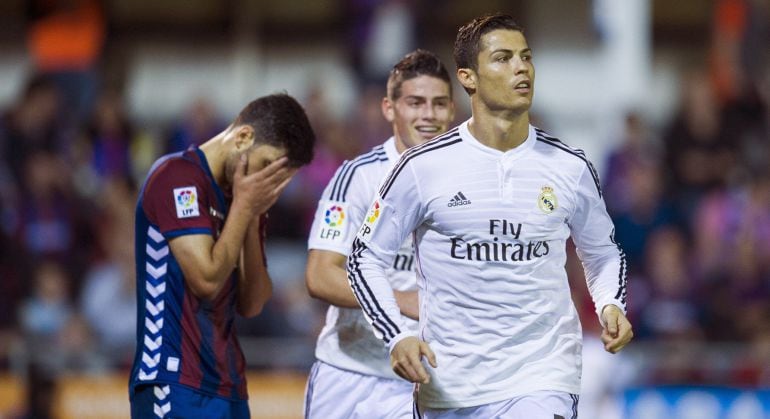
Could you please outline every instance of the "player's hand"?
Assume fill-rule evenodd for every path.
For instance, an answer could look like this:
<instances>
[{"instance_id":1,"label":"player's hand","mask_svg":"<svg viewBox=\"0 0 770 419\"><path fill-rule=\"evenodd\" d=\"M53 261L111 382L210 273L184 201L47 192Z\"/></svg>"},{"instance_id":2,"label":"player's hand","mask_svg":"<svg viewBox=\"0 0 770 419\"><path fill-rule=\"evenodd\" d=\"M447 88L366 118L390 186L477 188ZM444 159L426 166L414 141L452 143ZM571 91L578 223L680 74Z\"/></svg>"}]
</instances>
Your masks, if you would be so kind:
<instances>
[{"instance_id":1,"label":"player's hand","mask_svg":"<svg viewBox=\"0 0 770 419\"><path fill-rule=\"evenodd\" d=\"M620 308L611 303L603 308L601 315L603 326L603 330L601 335L601 339L604 344L605 350L611 353L616 353L629 343L633 336L632 326Z\"/></svg>"},{"instance_id":2,"label":"player's hand","mask_svg":"<svg viewBox=\"0 0 770 419\"><path fill-rule=\"evenodd\" d=\"M411 336L403 339L397 343L391 352L391 365L395 373L406 380L412 382L426 384L430 381L430 377L424 367L421 361L423 355L427 357L428 361L433 368L437 367L435 355L426 342L419 340L417 337Z\"/></svg>"},{"instance_id":3,"label":"player's hand","mask_svg":"<svg viewBox=\"0 0 770 419\"><path fill-rule=\"evenodd\" d=\"M394 296L402 314L414 320L418 320L419 314L419 300L417 291L402 291L394 290Z\"/></svg>"},{"instance_id":4,"label":"player's hand","mask_svg":"<svg viewBox=\"0 0 770 419\"><path fill-rule=\"evenodd\" d=\"M266 212L276 201L297 170L287 166L288 159L283 157L273 162L259 171L248 174L248 157L244 154L238 160L233 180L233 200L246 207L256 215L260 215Z\"/></svg>"}]
</instances>

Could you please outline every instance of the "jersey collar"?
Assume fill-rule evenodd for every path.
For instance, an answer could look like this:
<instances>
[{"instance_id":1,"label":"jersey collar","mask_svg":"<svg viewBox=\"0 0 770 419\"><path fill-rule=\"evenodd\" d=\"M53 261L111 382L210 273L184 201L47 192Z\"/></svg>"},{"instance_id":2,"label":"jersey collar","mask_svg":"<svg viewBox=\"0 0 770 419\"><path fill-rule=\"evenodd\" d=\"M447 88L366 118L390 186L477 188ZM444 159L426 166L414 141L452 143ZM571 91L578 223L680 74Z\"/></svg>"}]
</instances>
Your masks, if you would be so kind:
<instances>
[{"instance_id":1,"label":"jersey collar","mask_svg":"<svg viewBox=\"0 0 770 419\"><path fill-rule=\"evenodd\" d=\"M390 138L383 143L383 149L385 150L387 157L389 161L394 162L398 161L401 155L396 148L395 141L395 137L391 136Z\"/></svg>"},{"instance_id":2,"label":"jersey collar","mask_svg":"<svg viewBox=\"0 0 770 419\"><path fill-rule=\"evenodd\" d=\"M536 141L536 132L534 128L531 124L528 127L528 135L525 141L517 147L504 152L485 145L483 144L471 134L468 128L469 119L462 123L459 127L460 134L464 141L483 152L489 154L509 160L516 159L523 155L533 147Z\"/></svg>"}]
</instances>

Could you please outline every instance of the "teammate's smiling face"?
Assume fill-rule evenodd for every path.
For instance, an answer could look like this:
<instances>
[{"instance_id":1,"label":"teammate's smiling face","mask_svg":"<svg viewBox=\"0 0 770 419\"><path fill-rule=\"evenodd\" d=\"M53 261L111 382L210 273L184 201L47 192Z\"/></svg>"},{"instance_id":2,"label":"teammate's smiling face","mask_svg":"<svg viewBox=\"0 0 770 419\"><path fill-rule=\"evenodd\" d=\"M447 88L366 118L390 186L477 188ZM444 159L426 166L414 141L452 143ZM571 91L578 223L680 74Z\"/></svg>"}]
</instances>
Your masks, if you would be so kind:
<instances>
[{"instance_id":1,"label":"teammate's smiling face","mask_svg":"<svg viewBox=\"0 0 770 419\"><path fill-rule=\"evenodd\" d=\"M476 70L468 69L461 69L458 73L461 83L465 86L474 89L482 102L492 111L514 111L518 113L528 111L531 106L534 89L535 71L532 59L532 53L522 32L504 29L498 29L485 34L480 38L480 49L477 59L478 64Z\"/></svg>"},{"instance_id":2,"label":"teammate's smiling face","mask_svg":"<svg viewBox=\"0 0 770 419\"><path fill-rule=\"evenodd\" d=\"M382 110L385 117L393 125L398 151L402 152L407 148L420 144L446 131L454 116L454 108L450 93L450 87L448 83L438 78L426 75L422 75L402 82L400 89L400 97L393 99L385 97L382 103Z\"/></svg>"}]
</instances>

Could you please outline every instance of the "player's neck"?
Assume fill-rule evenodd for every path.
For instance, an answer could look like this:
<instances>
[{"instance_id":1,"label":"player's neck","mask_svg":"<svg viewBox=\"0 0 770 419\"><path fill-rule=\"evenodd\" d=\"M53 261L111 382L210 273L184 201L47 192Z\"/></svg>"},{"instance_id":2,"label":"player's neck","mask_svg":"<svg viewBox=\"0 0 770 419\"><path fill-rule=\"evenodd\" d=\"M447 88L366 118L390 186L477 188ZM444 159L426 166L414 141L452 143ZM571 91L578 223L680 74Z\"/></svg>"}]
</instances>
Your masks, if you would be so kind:
<instances>
[{"instance_id":1,"label":"player's neck","mask_svg":"<svg viewBox=\"0 0 770 419\"><path fill-rule=\"evenodd\" d=\"M473 112L473 116L469 122L468 127L469 131L478 141L487 146L504 152L514 148L520 145L527 139L529 132L529 116L527 111L516 115L507 114L503 115L496 114L489 112Z\"/></svg>"},{"instance_id":2,"label":"player's neck","mask_svg":"<svg viewBox=\"0 0 770 419\"><path fill-rule=\"evenodd\" d=\"M225 188L227 183L225 173L225 165L227 154L225 144L225 136L223 132L207 141L199 147L206 157L211 172L214 179L220 188Z\"/></svg>"}]
</instances>

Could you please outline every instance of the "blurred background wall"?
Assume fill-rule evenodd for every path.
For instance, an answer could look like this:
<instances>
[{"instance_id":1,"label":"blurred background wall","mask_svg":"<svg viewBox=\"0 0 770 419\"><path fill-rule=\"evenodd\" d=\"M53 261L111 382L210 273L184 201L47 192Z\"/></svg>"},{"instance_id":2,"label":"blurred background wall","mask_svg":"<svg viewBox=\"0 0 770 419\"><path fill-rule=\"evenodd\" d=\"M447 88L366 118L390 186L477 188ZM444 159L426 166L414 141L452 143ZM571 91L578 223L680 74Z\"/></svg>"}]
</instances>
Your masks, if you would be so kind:
<instances>
[{"instance_id":1,"label":"blurred background wall","mask_svg":"<svg viewBox=\"0 0 770 419\"><path fill-rule=\"evenodd\" d=\"M127 375L134 349L135 307L132 236L136 193L151 163L162 154L202 142L219 132L248 101L263 94L284 90L304 103L320 140L315 161L302 170L270 214L268 254L277 292L262 316L238 324L249 365L252 412L257 417L300 417L305 375L313 361L314 340L323 322L324 305L307 297L303 280L306 236L319 194L339 164L386 139L391 132L378 110L388 69L405 53L417 47L434 50L453 71L452 47L458 26L490 10L509 12L525 27L537 70L533 122L571 145L584 149L601 172L607 204L629 261L629 313L637 338L620 356L605 354L597 338L599 329L577 259L568 263L575 304L582 315L585 338L581 418L770 418L770 65L770 0L434 0L5 0L0 4L0 418L127 417ZM469 117L469 98L456 84L457 124Z\"/></svg>"}]
</instances>

